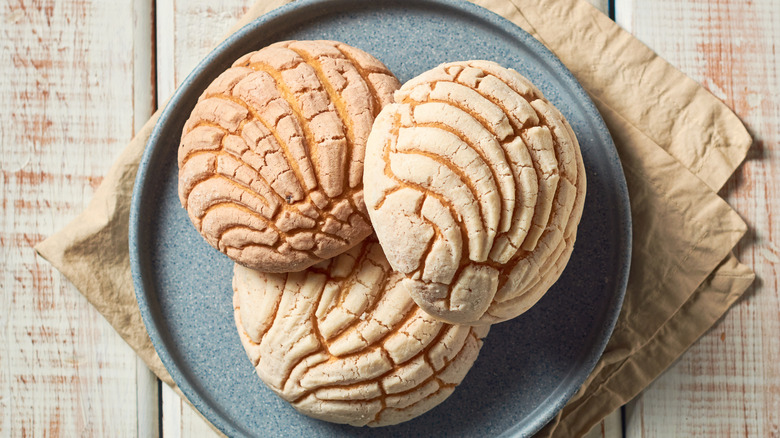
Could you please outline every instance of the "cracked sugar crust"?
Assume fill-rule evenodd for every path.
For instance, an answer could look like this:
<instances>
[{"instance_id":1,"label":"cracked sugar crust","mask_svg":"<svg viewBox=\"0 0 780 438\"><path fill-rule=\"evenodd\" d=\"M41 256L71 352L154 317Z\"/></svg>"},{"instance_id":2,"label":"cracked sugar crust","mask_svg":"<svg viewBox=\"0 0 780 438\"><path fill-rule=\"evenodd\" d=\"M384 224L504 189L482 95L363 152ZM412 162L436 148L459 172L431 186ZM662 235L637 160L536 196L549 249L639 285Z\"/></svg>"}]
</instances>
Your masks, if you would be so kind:
<instances>
[{"instance_id":1,"label":"cracked sugar crust","mask_svg":"<svg viewBox=\"0 0 780 438\"><path fill-rule=\"evenodd\" d=\"M519 315L535 304L559 277L571 255L584 203L586 185L584 165L576 137L562 114L545 99L540 91L519 73L488 61L468 61L443 64L407 82L394 96L395 101L378 115L368 140L364 178L365 200L373 226L392 267L405 275L402 282L416 303L436 318L451 323L483 325L504 321Z\"/></svg>"},{"instance_id":2,"label":"cracked sugar crust","mask_svg":"<svg viewBox=\"0 0 780 438\"><path fill-rule=\"evenodd\" d=\"M243 56L211 83L200 97L183 129L178 155L180 200L195 227L210 244L240 264L267 272L289 272L302 270L320 261L340 254L371 234L372 230L363 201L362 181L365 146L374 118L384 106L392 101L392 94L401 85L380 61L357 49L335 41L284 41Z\"/></svg>"},{"instance_id":3,"label":"cracked sugar crust","mask_svg":"<svg viewBox=\"0 0 780 438\"><path fill-rule=\"evenodd\" d=\"M373 236L337 257L320 263L302 272L282 274L263 273L235 264L233 281L235 318L241 341L260 378L274 391L303 414L327 421L362 426L382 426L395 424L415 418L439 404L451 394L474 363L489 328L447 324L436 320L418 307L402 285L402 275L392 270L379 244Z\"/></svg>"}]
</instances>

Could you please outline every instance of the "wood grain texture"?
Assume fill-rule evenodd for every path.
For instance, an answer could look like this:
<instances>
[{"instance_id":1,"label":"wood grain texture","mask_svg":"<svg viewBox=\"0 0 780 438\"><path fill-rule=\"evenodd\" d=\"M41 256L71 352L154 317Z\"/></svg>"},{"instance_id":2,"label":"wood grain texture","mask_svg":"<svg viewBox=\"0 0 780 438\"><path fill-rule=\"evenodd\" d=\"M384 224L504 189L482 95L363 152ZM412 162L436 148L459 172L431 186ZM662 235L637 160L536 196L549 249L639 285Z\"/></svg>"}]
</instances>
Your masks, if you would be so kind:
<instances>
[{"instance_id":1,"label":"wood grain texture","mask_svg":"<svg viewBox=\"0 0 780 438\"><path fill-rule=\"evenodd\" d=\"M228 30L246 11L251 4L252 0L157 0L157 7L157 65L158 95L164 99L170 96L174 90L186 77L193 68L222 40Z\"/></svg>"},{"instance_id":2,"label":"wood grain texture","mask_svg":"<svg viewBox=\"0 0 780 438\"><path fill-rule=\"evenodd\" d=\"M222 437L223 435L215 431L209 423L194 409L187 403L183 401L176 392L166 385L163 385L162 394L162 436L165 438L180 438L197 437L201 438L210 437Z\"/></svg>"},{"instance_id":3,"label":"wood grain texture","mask_svg":"<svg viewBox=\"0 0 780 438\"><path fill-rule=\"evenodd\" d=\"M755 140L747 160L720 192L748 223L750 231L736 249L737 256L756 271L758 279L731 311L699 341L669 370L627 407L627 435L633 437L682 436L731 436L780 437L780 297L778 281L780 263L779 222L772 219L780 216L780 158L777 147L780 140L780 77L780 60L775 53L780 39L780 8L776 0L756 0L748 2L736 0L660 0L652 2L621 0L615 5L618 22L674 65L703 85L732 108L744 121Z\"/></svg>"},{"instance_id":4,"label":"wood grain texture","mask_svg":"<svg viewBox=\"0 0 780 438\"><path fill-rule=\"evenodd\" d=\"M171 96L176 88L196 65L216 46L231 26L241 17L252 2L248 0L160 0L156 1L157 14L157 92L160 103ZM164 437L220 437L189 403L182 401L180 397L166 386L162 393L162 428Z\"/></svg>"},{"instance_id":5,"label":"wood grain texture","mask_svg":"<svg viewBox=\"0 0 780 438\"><path fill-rule=\"evenodd\" d=\"M62 275L34 253L32 246L62 227L85 207L115 156L151 112L153 103L150 55L151 1L69 2L13 0L0 5L2 44L0 52L0 98L2 162L0 232L0 285L2 304L0 319L0 436L154 436L158 428L156 381L135 354L103 318Z\"/></svg>"}]
</instances>

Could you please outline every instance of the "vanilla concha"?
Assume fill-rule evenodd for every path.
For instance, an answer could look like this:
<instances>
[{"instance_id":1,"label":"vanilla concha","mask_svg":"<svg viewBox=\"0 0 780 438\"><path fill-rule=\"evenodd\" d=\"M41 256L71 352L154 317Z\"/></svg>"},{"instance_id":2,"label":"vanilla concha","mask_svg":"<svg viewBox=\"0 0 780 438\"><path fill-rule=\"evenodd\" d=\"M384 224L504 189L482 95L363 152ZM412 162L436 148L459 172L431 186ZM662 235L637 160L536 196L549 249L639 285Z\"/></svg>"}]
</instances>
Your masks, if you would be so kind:
<instances>
[{"instance_id":1,"label":"vanilla concha","mask_svg":"<svg viewBox=\"0 0 780 438\"><path fill-rule=\"evenodd\" d=\"M487 61L465 61L441 65L407 82L394 94L395 103L385 107L375 121L367 145L364 179L365 200L374 229L392 267L404 275L403 284L421 308L442 321L463 324L492 324L515 317L534 305L559 277L571 254L583 208L586 188L585 169L576 136L565 119L531 82L515 71Z\"/></svg>"},{"instance_id":2,"label":"vanilla concha","mask_svg":"<svg viewBox=\"0 0 780 438\"><path fill-rule=\"evenodd\" d=\"M178 152L180 201L196 228L210 244L240 264L268 272L298 271L347 250L372 233L363 199L362 181L365 144L374 119L383 106L391 102L393 92L401 85L383 64L363 51L335 41L284 41L243 56L212 82L200 97L184 127Z\"/></svg>"},{"instance_id":3,"label":"vanilla concha","mask_svg":"<svg viewBox=\"0 0 780 438\"><path fill-rule=\"evenodd\" d=\"M447 324L435 319L419 308L402 285L403 276L392 270L376 240L371 238L333 259L322 262L302 272L283 274L263 273L235 264L233 281L235 317L240 339L261 380L271 389L303 414L327 421L362 426L382 426L396 424L419 416L444 401L462 380L476 359L489 328Z\"/></svg>"}]
</instances>

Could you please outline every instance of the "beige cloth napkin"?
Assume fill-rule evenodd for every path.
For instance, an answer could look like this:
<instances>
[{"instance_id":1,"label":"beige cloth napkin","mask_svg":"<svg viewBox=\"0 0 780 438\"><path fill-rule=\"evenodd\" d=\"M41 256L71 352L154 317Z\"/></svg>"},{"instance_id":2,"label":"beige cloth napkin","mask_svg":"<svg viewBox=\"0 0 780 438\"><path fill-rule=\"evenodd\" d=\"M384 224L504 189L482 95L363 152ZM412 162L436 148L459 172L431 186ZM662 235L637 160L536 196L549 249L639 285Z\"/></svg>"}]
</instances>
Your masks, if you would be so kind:
<instances>
[{"instance_id":1,"label":"beige cloth napkin","mask_svg":"<svg viewBox=\"0 0 780 438\"><path fill-rule=\"evenodd\" d=\"M596 368L577 394L539 435L560 437L579 436L645 388L728 310L754 279L754 273L735 258L731 250L746 231L745 223L716 193L745 157L752 140L738 118L721 102L583 0L475 0L479 4L507 18L535 36L562 60L592 97L612 133L622 161L630 193L634 232L632 266L624 305L614 333ZM143 127L114 164L86 210L69 225L37 246L35 250L68 277L163 381L175 387L147 336L133 292L127 249L128 212L136 170L147 139L159 115L159 110ZM258 1L233 30L287 1L282 0Z\"/></svg>"}]
</instances>

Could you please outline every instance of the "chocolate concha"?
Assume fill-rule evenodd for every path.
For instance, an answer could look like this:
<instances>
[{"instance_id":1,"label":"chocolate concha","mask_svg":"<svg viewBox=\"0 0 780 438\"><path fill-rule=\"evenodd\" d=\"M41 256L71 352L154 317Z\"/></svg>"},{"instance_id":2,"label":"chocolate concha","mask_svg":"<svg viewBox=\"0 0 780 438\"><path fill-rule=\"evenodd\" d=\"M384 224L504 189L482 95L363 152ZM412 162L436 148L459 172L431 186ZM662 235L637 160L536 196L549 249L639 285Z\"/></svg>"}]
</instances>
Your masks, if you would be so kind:
<instances>
[{"instance_id":1,"label":"chocolate concha","mask_svg":"<svg viewBox=\"0 0 780 438\"><path fill-rule=\"evenodd\" d=\"M392 267L405 275L403 282L418 306L442 321L463 324L489 324L508 320L531 308L559 277L571 254L583 208L586 186L584 166L576 137L562 114L548 102L532 83L515 71L487 61L465 61L441 65L407 82L395 95L395 103L386 107L378 116L368 141L364 179L365 199L375 231Z\"/></svg>"},{"instance_id":2,"label":"chocolate concha","mask_svg":"<svg viewBox=\"0 0 780 438\"><path fill-rule=\"evenodd\" d=\"M363 51L335 41L284 41L243 56L211 83L199 99L183 129L178 155L180 200L194 225L210 244L240 264L267 272L299 271L320 261L342 253L372 233L363 199L362 180L365 144L374 119L384 105L390 103L399 83L383 64Z\"/></svg>"},{"instance_id":3,"label":"chocolate concha","mask_svg":"<svg viewBox=\"0 0 780 438\"><path fill-rule=\"evenodd\" d=\"M402 285L402 274L392 271L376 239L370 238L340 256L316 265L303 272L283 274L268 274L235 265L233 284L235 315L238 332L248 355L264 383L303 414L327 421L362 426L382 426L395 424L415 418L439 404L451 394L464 377L476 359L489 328L446 324L433 318L417 306Z\"/></svg>"}]
</instances>

